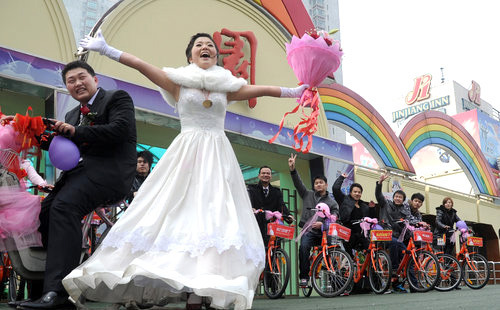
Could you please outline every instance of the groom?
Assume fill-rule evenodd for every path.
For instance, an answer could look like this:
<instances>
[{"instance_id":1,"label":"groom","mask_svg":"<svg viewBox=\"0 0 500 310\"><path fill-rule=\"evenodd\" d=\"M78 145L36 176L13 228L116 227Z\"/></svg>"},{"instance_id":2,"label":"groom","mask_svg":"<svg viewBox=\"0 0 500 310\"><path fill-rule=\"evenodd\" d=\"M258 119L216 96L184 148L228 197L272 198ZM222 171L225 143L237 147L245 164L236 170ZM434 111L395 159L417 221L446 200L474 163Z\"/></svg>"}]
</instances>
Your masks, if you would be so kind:
<instances>
[{"instance_id":1,"label":"groom","mask_svg":"<svg viewBox=\"0 0 500 310\"><path fill-rule=\"evenodd\" d=\"M136 163L136 132L134 107L131 97L123 90L107 91L98 87L98 80L91 66L81 61L75 61L66 65L62 72L62 77L70 95L81 104L67 113L64 122L59 121L55 122L53 130L71 139L79 147L81 158L76 167L62 173L53 190L43 201L40 217L40 229L44 246L47 247L47 258L42 297L36 301L21 303L21 307L35 309L52 309L69 305L68 296L61 282L64 277L79 264L82 247L81 221L84 216L102 204L116 201L125 197L131 187L135 175Z\"/></svg>"}]
</instances>

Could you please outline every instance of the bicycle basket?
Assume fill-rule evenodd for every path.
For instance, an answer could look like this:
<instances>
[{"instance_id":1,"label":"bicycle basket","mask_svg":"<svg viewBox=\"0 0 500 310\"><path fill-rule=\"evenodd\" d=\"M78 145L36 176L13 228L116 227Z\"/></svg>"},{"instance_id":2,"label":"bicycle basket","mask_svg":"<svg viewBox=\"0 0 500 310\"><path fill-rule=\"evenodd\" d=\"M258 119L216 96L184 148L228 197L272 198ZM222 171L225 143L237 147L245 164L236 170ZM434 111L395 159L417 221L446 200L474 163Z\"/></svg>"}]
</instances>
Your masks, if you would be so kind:
<instances>
[{"instance_id":1,"label":"bicycle basket","mask_svg":"<svg viewBox=\"0 0 500 310\"><path fill-rule=\"evenodd\" d=\"M418 241L422 242L431 243L433 242L433 236L432 232L427 231L415 230L413 233L414 241Z\"/></svg>"},{"instance_id":2,"label":"bicycle basket","mask_svg":"<svg viewBox=\"0 0 500 310\"><path fill-rule=\"evenodd\" d=\"M269 235L273 235L277 237L288 239L293 239L294 237L295 227L291 226L282 225L277 223L268 223L267 226L267 234Z\"/></svg>"},{"instance_id":3,"label":"bicycle basket","mask_svg":"<svg viewBox=\"0 0 500 310\"><path fill-rule=\"evenodd\" d=\"M329 225L328 235L340 238L346 241L349 241L351 233L351 229L348 228L336 223L333 223Z\"/></svg>"},{"instance_id":4,"label":"bicycle basket","mask_svg":"<svg viewBox=\"0 0 500 310\"><path fill-rule=\"evenodd\" d=\"M373 241L392 241L392 230L371 230L370 233L370 240Z\"/></svg>"},{"instance_id":5,"label":"bicycle basket","mask_svg":"<svg viewBox=\"0 0 500 310\"><path fill-rule=\"evenodd\" d=\"M0 165L5 166L3 167L11 168L18 159L18 154L14 151L10 149L0 149Z\"/></svg>"}]
</instances>

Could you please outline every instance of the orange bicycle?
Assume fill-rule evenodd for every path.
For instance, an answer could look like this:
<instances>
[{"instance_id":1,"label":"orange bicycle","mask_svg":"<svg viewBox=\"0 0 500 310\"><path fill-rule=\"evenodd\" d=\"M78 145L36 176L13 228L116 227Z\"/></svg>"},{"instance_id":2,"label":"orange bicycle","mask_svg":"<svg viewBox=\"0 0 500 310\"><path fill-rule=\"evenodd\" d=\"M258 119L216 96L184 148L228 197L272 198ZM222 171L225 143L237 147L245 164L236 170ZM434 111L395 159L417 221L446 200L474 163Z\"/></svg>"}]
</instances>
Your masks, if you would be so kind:
<instances>
[{"instance_id":1,"label":"orange bicycle","mask_svg":"<svg viewBox=\"0 0 500 310\"><path fill-rule=\"evenodd\" d=\"M483 246L482 238L472 236L472 231L468 229L465 223L462 224L466 227L460 227L459 221L457 224L457 229L460 233L460 239L461 247L459 253L457 253L456 258L462 263L462 278L467 286L473 289L481 289L488 283L490 276L489 268L487 259L482 255L477 252L477 248ZM468 250L470 246L471 251Z\"/></svg>"},{"instance_id":2,"label":"orange bicycle","mask_svg":"<svg viewBox=\"0 0 500 310\"><path fill-rule=\"evenodd\" d=\"M440 269L440 279L436 285L435 284L435 289L439 291L449 291L454 289L460 284L462 277L462 268L458 260L454 256L447 254L442 251L436 251L431 247L430 242L425 242L424 250L431 252L436 255L439 261ZM437 245L440 246L444 245L444 239L437 238Z\"/></svg>"},{"instance_id":3,"label":"orange bicycle","mask_svg":"<svg viewBox=\"0 0 500 310\"><path fill-rule=\"evenodd\" d=\"M273 212L266 210L259 209L254 211L254 213L266 212L266 219L270 220L267 229L270 236L266 253L266 264L263 274L264 292L268 298L273 299L280 298L284 293L287 287L291 273L291 264L290 259L285 250L281 248L281 244L280 239L293 239L294 235L295 227L294 225L288 226L282 224L282 214L277 211Z\"/></svg>"},{"instance_id":4,"label":"orange bicycle","mask_svg":"<svg viewBox=\"0 0 500 310\"><path fill-rule=\"evenodd\" d=\"M310 256L311 266L309 273L311 285L302 288L304 296L309 297L312 292L312 287L321 297L334 297L343 293L352 281L354 266L351 258L346 251L341 248L341 239L349 240L350 229L337 224L331 224L328 226L328 233L332 238L332 244L328 245L327 230L323 231L321 246L315 246L312 251Z\"/></svg>"},{"instance_id":5,"label":"orange bicycle","mask_svg":"<svg viewBox=\"0 0 500 310\"><path fill-rule=\"evenodd\" d=\"M406 250L404 250L404 255L396 273L397 279L400 282L408 281L410 287L417 292L427 292L436 286L440 280L440 266L438 258L433 253L422 248L417 248L414 241L432 242L432 233L424 231L419 231L417 230L412 233L410 230L411 235Z\"/></svg>"},{"instance_id":6,"label":"orange bicycle","mask_svg":"<svg viewBox=\"0 0 500 310\"><path fill-rule=\"evenodd\" d=\"M367 250L357 251L354 256L354 273L352 285L361 281L365 276L365 271L368 275L370 286L375 294L382 294L387 291L391 284L392 266L390 258L387 252L381 247L379 242L392 241L392 230L381 230L373 229L377 223L376 219L365 218L360 221L354 222L353 225L358 224L364 227L371 229L370 234L370 242Z\"/></svg>"}]
</instances>

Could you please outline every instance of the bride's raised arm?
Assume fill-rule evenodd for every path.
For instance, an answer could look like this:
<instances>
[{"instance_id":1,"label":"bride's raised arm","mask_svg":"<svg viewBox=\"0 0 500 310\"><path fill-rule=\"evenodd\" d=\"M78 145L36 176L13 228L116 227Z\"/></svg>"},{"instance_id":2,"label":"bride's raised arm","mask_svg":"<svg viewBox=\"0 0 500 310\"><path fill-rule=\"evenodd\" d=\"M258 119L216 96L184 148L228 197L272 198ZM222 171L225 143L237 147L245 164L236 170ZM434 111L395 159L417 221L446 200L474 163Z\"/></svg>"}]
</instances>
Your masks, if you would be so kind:
<instances>
[{"instance_id":1,"label":"bride's raised arm","mask_svg":"<svg viewBox=\"0 0 500 310\"><path fill-rule=\"evenodd\" d=\"M80 46L88 50L99 52L102 55L104 55L123 64L137 70L159 87L167 91L178 101L180 86L172 82L167 76L163 70L143 60L138 57L126 52L123 52L112 47L107 44L102 34L101 30L97 30L96 37L87 36L80 41Z\"/></svg>"},{"instance_id":2,"label":"bride's raised arm","mask_svg":"<svg viewBox=\"0 0 500 310\"><path fill-rule=\"evenodd\" d=\"M278 97L287 98L296 98L300 97L302 93L309 86L305 84L295 88L289 88L276 86L258 85L244 85L237 92L228 93L227 97L228 101L235 101L246 100L257 97L266 96Z\"/></svg>"}]
</instances>

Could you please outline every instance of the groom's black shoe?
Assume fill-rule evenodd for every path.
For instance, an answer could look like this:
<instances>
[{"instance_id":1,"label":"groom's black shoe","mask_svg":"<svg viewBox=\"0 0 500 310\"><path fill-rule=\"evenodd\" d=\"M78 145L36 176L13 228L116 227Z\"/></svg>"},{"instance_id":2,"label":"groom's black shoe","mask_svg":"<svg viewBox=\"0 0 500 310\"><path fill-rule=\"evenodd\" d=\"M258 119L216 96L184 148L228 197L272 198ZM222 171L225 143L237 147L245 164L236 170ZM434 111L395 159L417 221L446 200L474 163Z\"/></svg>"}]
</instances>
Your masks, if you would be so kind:
<instances>
[{"instance_id":1,"label":"groom's black shoe","mask_svg":"<svg viewBox=\"0 0 500 310\"><path fill-rule=\"evenodd\" d=\"M71 309L75 309L75 307L68 299L68 295L63 295L54 291L50 291L45 293L41 298L35 301L24 302L20 304L20 307L24 309L53 309L60 308Z\"/></svg>"}]
</instances>

